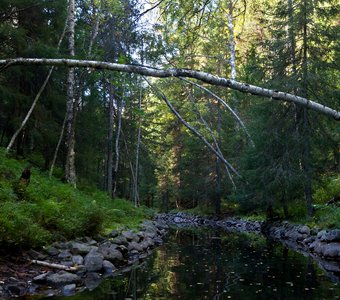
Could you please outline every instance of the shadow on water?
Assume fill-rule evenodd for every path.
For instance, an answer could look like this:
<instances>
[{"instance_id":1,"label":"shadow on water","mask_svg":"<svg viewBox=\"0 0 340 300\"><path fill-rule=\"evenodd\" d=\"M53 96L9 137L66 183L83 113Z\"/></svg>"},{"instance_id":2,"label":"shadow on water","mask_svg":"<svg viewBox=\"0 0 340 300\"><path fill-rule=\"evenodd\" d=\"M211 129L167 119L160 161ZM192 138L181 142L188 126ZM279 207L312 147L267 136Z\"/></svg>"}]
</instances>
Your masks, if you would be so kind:
<instances>
[{"instance_id":1,"label":"shadow on water","mask_svg":"<svg viewBox=\"0 0 340 300\"><path fill-rule=\"evenodd\" d=\"M101 285L92 291L87 291L66 298L70 300L79 299L221 299L340 299L340 287L326 276L311 259L286 248L282 245L271 242L262 236L248 233L227 233L219 231L195 231L182 229L172 231L166 243L155 251L149 258L136 268L112 278L104 280ZM60 299L64 297L54 297L48 299Z\"/></svg>"}]
</instances>

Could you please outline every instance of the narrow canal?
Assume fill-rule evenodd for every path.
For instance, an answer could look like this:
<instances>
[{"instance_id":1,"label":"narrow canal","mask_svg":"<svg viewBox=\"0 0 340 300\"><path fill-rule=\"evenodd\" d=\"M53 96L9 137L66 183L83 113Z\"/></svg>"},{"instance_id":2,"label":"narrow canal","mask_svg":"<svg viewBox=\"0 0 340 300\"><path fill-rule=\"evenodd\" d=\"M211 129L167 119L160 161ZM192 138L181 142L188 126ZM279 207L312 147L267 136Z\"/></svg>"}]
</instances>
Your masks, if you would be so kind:
<instances>
[{"instance_id":1,"label":"narrow canal","mask_svg":"<svg viewBox=\"0 0 340 300\"><path fill-rule=\"evenodd\" d=\"M165 244L158 249L140 265L133 269L109 279L104 280L100 285L91 291L85 291L66 299L211 299L340 299L340 286L326 275L311 258L302 255L286 248L280 244L269 242L264 236L247 233L229 233L217 231L179 229L181 230L172 230ZM52 299L60 299L63 297L55 297Z\"/></svg>"}]
</instances>

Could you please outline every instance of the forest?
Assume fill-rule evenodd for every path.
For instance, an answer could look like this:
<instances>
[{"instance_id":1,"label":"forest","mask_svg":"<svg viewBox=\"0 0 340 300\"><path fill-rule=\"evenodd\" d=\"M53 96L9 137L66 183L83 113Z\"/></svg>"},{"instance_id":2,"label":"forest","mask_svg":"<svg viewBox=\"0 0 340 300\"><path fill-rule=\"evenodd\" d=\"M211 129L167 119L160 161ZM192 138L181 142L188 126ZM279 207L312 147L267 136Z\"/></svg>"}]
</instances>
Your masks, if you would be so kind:
<instances>
[{"instance_id":1,"label":"forest","mask_svg":"<svg viewBox=\"0 0 340 300\"><path fill-rule=\"evenodd\" d=\"M57 0L2 0L0 5L0 134L1 158L12 157L29 162L31 168L69 184L74 189L86 191L101 190L115 201L117 197L130 200L135 207L143 206L155 208L161 211L182 210L219 215L232 213L261 216L269 212L284 218L303 220L321 211L333 217L328 225L336 227L340 209L326 206L329 200L339 201L340 193L339 112L340 108L339 79L339 2L335 0L158 0ZM0 202L11 193L3 183L0 187ZM7 177L3 171L0 178Z\"/></svg>"}]
</instances>

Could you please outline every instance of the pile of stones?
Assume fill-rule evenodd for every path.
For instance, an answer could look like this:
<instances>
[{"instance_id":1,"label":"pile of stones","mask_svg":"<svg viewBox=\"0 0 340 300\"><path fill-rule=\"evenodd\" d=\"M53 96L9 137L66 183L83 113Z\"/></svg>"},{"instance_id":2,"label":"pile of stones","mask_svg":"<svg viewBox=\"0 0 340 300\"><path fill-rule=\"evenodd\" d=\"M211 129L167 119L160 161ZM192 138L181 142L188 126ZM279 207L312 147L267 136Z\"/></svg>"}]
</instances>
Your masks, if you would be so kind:
<instances>
[{"instance_id":1,"label":"pile of stones","mask_svg":"<svg viewBox=\"0 0 340 300\"><path fill-rule=\"evenodd\" d=\"M87 237L66 242L56 242L51 245L42 251L29 250L28 254L31 258L32 264L40 266L41 272L37 275L27 282L16 281L14 277L10 282L3 282L0 289L0 298L19 296L27 294L61 295L71 295L82 290L87 289L91 290L98 286L104 278L114 275L117 271L137 263L146 257L151 253L153 248L162 244L167 227L152 221L145 221L141 226L139 232L134 232L130 230L120 231L113 231L106 237L99 236L95 238L91 238Z\"/></svg>"}]
</instances>

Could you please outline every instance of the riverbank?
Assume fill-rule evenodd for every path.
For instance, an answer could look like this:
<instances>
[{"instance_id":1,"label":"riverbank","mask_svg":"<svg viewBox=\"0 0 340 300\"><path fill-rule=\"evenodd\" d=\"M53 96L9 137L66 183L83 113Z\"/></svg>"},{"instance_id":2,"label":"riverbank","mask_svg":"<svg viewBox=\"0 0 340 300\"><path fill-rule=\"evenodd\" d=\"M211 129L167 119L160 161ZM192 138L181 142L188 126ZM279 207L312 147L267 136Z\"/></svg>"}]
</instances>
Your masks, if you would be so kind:
<instances>
[{"instance_id":1,"label":"riverbank","mask_svg":"<svg viewBox=\"0 0 340 300\"><path fill-rule=\"evenodd\" d=\"M150 221L144 221L137 233L131 230L118 231L114 229L107 237L99 236L92 238L87 237L66 242L56 242L40 251L30 250L17 257L15 261L12 255L11 261L0 261L0 299L4 299L32 294L49 296L58 295L71 295L86 289L92 290L100 284L104 278L112 276L123 269L130 268L148 256L155 247L163 243L162 239L166 233L166 225Z\"/></svg>"},{"instance_id":2,"label":"riverbank","mask_svg":"<svg viewBox=\"0 0 340 300\"><path fill-rule=\"evenodd\" d=\"M161 224L181 226L206 226L221 229L226 231L243 232L251 232L259 234L263 234L269 238L281 243L289 248L299 252L306 256L311 256L328 275L333 281L340 282L340 229L326 230L314 230L305 225L296 225L285 221L281 222L264 222L244 220L237 218L217 219L219 218L207 218L180 212L179 213L163 214L157 215L156 220Z\"/></svg>"}]
</instances>

